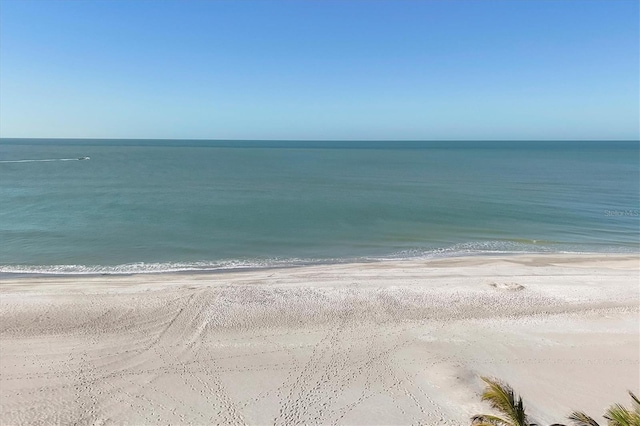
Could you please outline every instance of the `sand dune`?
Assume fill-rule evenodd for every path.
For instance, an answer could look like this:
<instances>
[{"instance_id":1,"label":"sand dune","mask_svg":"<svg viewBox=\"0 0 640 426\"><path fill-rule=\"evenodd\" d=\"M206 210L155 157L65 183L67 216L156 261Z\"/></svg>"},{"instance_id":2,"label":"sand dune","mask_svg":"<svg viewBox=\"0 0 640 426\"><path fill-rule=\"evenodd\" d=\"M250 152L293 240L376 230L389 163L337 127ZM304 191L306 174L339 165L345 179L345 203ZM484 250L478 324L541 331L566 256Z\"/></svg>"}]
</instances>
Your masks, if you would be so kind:
<instances>
[{"instance_id":1,"label":"sand dune","mask_svg":"<svg viewBox=\"0 0 640 426\"><path fill-rule=\"evenodd\" d=\"M639 257L634 255L527 255L318 266L209 274L179 274L82 277L51 277L3 280L0 287L0 424L396 424L463 425L473 413L490 411L479 399L482 386L479 375L497 376L509 382L525 396L530 413L543 424L562 420L571 410L580 409L599 415L613 402L627 402L626 389L640 390Z\"/></svg>"}]
</instances>

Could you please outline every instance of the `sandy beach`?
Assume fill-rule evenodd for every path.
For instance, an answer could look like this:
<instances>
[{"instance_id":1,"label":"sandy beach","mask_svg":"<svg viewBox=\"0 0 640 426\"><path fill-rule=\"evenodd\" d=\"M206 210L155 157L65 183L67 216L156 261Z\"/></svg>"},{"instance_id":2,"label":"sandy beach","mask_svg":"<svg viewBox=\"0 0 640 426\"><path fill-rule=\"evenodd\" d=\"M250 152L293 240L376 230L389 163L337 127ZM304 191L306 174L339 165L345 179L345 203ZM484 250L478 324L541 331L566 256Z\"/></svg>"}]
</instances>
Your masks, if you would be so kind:
<instances>
[{"instance_id":1,"label":"sandy beach","mask_svg":"<svg viewBox=\"0 0 640 426\"><path fill-rule=\"evenodd\" d=\"M566 422L566 415L579 408L598 418L612 402L629 403L627 390L640 391L640 287L640 258L636 255L556 255L457 258L313 266L204 274L160 274L156 275L41 277L2 280L0 287L0 424L223 424L466 425L473 414L492 411L478 397L484 388L479 376L494 376L509 383L524 396L528 411L538 423Z\"/></svg>"}]
</instances>

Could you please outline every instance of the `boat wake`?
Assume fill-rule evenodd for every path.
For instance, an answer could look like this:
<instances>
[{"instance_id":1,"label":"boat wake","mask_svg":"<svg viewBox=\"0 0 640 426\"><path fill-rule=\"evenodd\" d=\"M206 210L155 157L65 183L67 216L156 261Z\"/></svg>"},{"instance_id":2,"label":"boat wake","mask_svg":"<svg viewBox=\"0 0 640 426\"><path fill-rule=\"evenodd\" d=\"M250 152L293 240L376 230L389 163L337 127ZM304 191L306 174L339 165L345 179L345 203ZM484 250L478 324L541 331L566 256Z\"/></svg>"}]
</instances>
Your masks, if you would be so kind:
<instances>
[{"instance_id":1,"label":"boat wake","mask_svg":"<svg viewBox=\"0 0 640 426\"><path fill-rule=\"evenodd\" d=\"M77 158L73 158L51 159L34 159L12 160L0 160L0 163L23 163L42 162L46 162L69 161L79 161L88 160L91 158L89 157L79 157Z\"/></svg>"}]
</instances>

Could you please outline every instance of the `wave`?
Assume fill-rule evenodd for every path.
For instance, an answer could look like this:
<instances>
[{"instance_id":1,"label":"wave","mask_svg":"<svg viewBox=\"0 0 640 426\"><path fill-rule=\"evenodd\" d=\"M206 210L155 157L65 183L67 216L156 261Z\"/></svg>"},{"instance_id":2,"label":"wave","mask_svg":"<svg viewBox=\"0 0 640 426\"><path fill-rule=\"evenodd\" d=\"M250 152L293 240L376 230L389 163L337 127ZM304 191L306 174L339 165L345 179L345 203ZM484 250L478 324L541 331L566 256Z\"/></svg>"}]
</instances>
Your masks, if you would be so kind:
<instances>
[{"instance_id":1,"label":"wave","mask_svg":"<svg viewBox=\"0 0 640 426\"><path fill-rule=\"evenodd\" d=\"M251 269L280 267L301 266L310 264L331 263L335 262L308 259L257 259L253 260L198 261L194 262L165 262L155 263L140 262L116 265L78 265L74 264L54 265L6 265L0 266L0 273L21 274L74 275L85 275L108 274L120 275L154 273L216 271L243 269Z\"/></svg>"},{"instance_id":2,"label":"wave","mask_svg":"<svg viewBox=\"0 0 640 426\"><path fill-rule=\"evenodd\" d=\"M115 265L91 265L71 264L49 265L0 265L0 274L48 275L118 275L190 272L209 272L290 267L328 264L367 263L394 260L412 260L474 256L532 254L551 254L618 253L637 254L637 249L626 247L590 247L586 251L584 246L560 244L555 245L545 241L531 240L516 240L512 241L491 241L462 243L443 248L402 250L385 256L370 256L343 258L279 258L257 259L234 259L214 261L176 262L140 262Z\"/></svg>"},{"instance_id":3,"label":"wave","mask_svg":"<svg viewBox=\"0 0 640 426\"><path fill-rule=\"evenodd\" d=\"M534 240L519 239L515 240L483 241L478 241L454 244L448 247L425 250L417 249L406 250L400 251L384 259L413 258L452 257L470 255L493 254L523 254L562 253L583 253L582 247L557 244L553 242L544 240Z\"/></svg>"}]
</instances>

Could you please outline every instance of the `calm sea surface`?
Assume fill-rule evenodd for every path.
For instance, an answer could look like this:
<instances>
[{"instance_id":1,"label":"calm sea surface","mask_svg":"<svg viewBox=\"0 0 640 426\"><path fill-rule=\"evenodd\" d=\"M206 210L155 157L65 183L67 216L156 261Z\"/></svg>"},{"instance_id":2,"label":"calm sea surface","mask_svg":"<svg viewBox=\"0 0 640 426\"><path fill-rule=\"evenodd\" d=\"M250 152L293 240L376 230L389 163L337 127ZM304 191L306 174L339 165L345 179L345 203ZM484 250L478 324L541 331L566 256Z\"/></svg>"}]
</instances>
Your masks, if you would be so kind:
<instances>
[{"instance_id":1,"label":"calm sea surface","mask_svg":"<svg viewBox=\"0 0 640 426\"><path fill-rule=\"evenodd\" d=\"M214 269L382 259L496 253L563 252L640 252L640 144L636 142L532 142L404 143L362 142L354 143L153 141L5 140L0 141L0 272L116 273Z\"/></svg>"}]
</instances>

